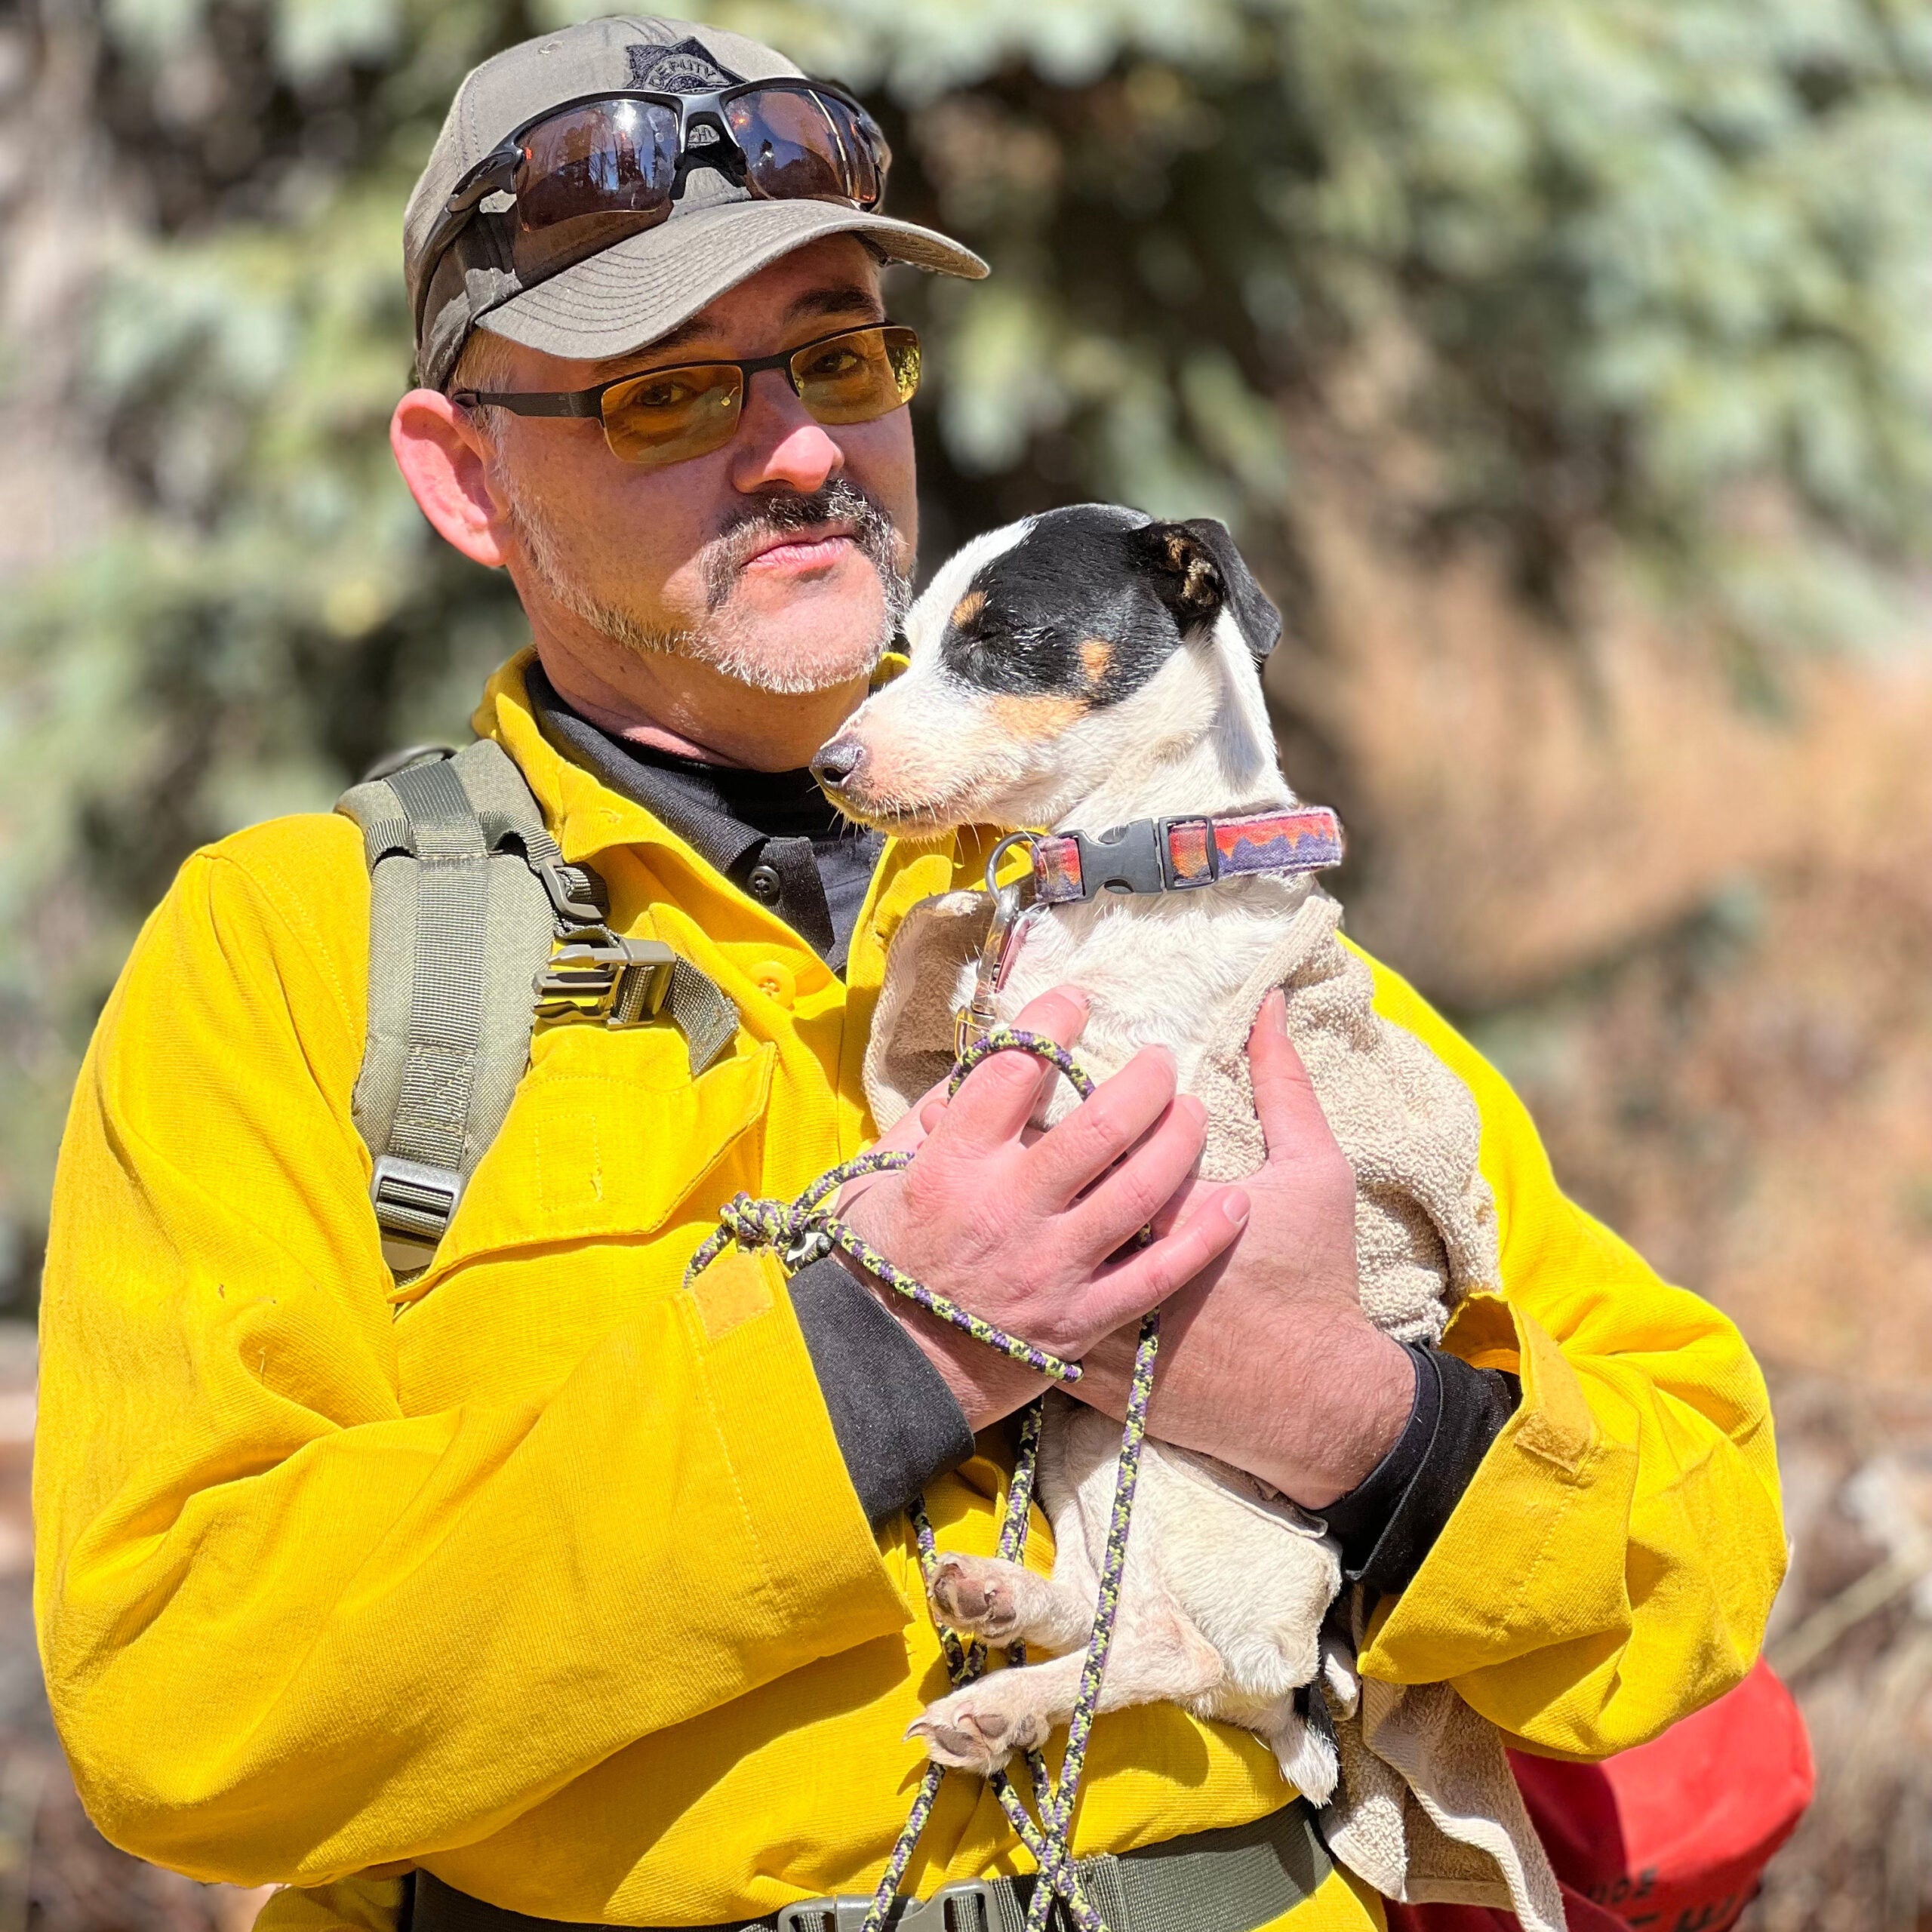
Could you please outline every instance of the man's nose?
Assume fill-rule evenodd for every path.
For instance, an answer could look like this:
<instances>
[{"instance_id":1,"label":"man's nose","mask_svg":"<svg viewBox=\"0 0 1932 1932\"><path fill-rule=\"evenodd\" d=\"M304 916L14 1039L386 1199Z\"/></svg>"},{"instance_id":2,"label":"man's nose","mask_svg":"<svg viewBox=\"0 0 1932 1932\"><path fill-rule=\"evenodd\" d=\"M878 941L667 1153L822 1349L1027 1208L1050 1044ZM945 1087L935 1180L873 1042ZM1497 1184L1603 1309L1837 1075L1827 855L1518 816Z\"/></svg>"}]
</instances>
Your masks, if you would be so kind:
<instances>
[{"instance_id":1,"label":"man's nose","mask_svg":"<svg viewBox=\"0 0 1932 1932\"><path fill-rule=\"evenodd\" d=\"M752 378L743 404L743 414L734 449L733 485L743 493L754 494L778 485L806 494L818 490L844 469L846 457L839 444L813 418L780 371L765 371Z\"/></svg>"}]
</instances>

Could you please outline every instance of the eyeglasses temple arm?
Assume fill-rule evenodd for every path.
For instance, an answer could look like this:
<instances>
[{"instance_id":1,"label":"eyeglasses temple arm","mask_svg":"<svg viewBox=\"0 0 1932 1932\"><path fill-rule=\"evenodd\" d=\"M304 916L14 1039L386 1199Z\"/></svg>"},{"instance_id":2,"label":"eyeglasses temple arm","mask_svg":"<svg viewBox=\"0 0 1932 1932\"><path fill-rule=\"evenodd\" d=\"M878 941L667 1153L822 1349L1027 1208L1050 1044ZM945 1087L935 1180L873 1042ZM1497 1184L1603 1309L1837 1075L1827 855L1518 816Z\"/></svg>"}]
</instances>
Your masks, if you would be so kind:
<instances>
[{"instance_id":1,"label":"eyeglasses temple arm","mask_svg":"<svg viewBox=\"0 0 1932 1932\"><path fill-rule=\"evenodd\" d=\"M449 400L460 408L497 407L525 417L600 418L601 388L592 391L575 392L482 392L466 390L453 392Z\"/></svg>"}]
</instances>

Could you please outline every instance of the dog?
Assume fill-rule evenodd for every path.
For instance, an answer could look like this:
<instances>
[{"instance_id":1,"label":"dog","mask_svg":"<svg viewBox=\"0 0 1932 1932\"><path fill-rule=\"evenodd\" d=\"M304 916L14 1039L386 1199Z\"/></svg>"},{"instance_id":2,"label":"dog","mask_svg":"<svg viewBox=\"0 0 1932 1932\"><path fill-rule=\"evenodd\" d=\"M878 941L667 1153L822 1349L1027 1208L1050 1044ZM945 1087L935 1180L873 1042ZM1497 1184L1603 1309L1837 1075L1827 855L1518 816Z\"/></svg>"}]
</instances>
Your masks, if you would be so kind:
<instances>
[{"instance_id":1,"label":"dog","mask_svg":"<svg viewBox=\"0 0 1932 1932\"><path fill-rule=\"evenodd\" d=\"M883 1128L950 1048L927 1018L917 1079L881 1075L921 1004L921 939L935 940L945 1004L981 1023L1005 1020L1051 986L1078 984L1090 1004L1079 1055L1098 1077L1151 1041L1173 1051L1180 1088L1209 1103L1208 1171L1233 1180L1261 1160L1242 1048L1269 987L1286 985L1291 1029L1358 1182L1357 1231L1366 1310L1402 1340L1436 1340L1457 1295L1494 1278L1494 1210L1475 1166L1475 1109L1463 1084L1414 1040L1374 1017L1367 969L1335 937L1338 910L1312 875L1340 855L1333 820L1302 805L1281 770L1260 675L1282 622L1220 523L1157 521L1118 506L1086 505L1051 512L977 538L944 565L906 618L906 669L871 696L815 758L819 781L849 817L913 841L973 826L1050 829L1035 848L1038 905L1020 915L979 895L951 895L964 939L946 937L944 900L895 935L875 1025L871 1097ZM1319 1804L1337 1786L1337 1744L1316 1680L1325 1672L1346 1698L1351 1660L1325 1656L1322 1625L1342 1586L1339 1549L1320 1521L1240 1470L1150 1438L1146 1444L1102 1711L1163 1700L1252 1730L1270 1746L1286 1779ZM1065 1395L1048 1397L1039 1453L1038 1492L1056 1535L1051 1579L995 1559L946 1554L931 1587L936 1614L959 1632L1051 1654L1044 1661L994 1672L934 1703L912 1728L936 1762L988 1774L1070 1717L1091 1622L1120 1448L1118 1425ZM1046 1121L1074 1103L1063 1083Z\"/></svg>"}]
</instances>

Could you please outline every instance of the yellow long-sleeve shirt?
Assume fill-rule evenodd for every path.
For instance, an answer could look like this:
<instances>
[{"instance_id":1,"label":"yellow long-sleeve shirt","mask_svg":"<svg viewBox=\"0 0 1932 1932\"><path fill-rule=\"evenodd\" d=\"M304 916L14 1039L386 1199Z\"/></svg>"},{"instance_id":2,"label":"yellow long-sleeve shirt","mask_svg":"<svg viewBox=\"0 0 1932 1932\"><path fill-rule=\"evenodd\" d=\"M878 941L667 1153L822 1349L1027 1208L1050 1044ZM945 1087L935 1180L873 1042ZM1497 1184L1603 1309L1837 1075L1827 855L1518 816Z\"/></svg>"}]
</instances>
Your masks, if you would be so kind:
<instances>
[{"instance_id":1,"label":"yellow long-sleeve shirt","mask_svg":"<svg viewBox=\"0 0 1932 1932\"><path fill-rule=\"evenodd\" d=\"M673 1031L540 1025L528 1074L429 1273L398 1291L382 1262L350 1102L365 1031L368 895L358 832L336 817L278 820L195 855L142 934L87 1059L63 1145L43 1305L36 1607L54 1711L91 1815L116 1844L202 1878L294 1884L269 1909L285 1924L380 1924L394 1891L352 1875L409 1860L493 1903L550 1918L644 1924L722 1922L817 1894L869 1890L905 1814L920 1765L903 1729L946 1678L906 1531L870 1531L847 1476L779 1271L766 1260L728 1260L685 1291L682 1268L731 1192L790 1195L868 1134L857 1069L887 942L909 904L977 875L983 841L891 850L874 883L842 986L790 930L732 888L657 821L561 758L536 730L515 664L494 680L477 719L522 765L567 854L602 871L623 930L666 940L719 983L743 1016L734 1052L694 1082ZM1432 1045L1475 1092L1500 1222L1504 1294L1466 1305L1446 1346L1522 1375L1523 1398L1417 1577L1382 1618L1362 1667L1392 1681L1453 1681L1472 1706L1534 1749L1598 1756L1641 1741L1737 1681L1755 1657L1784 1554L1764 1386L1737 1331L1561 1196L1526 1114L1499 1077L1394 975L1377 968L1379 1009ZM1097 1727L1076 1848L1119 1850L1263 1814L1291 1795L1256 1740L1164 1706L1108 1715ZM912 1889L1026 1866L989 1797L949 1779L909 1878ZM942 1546L991 1549L1008 1463L1001 1431L928 1495ZM1300 1932L1377 1923L1380 1908L1337 1876L1285 1921Z\"/></svg>"}]
</instances>

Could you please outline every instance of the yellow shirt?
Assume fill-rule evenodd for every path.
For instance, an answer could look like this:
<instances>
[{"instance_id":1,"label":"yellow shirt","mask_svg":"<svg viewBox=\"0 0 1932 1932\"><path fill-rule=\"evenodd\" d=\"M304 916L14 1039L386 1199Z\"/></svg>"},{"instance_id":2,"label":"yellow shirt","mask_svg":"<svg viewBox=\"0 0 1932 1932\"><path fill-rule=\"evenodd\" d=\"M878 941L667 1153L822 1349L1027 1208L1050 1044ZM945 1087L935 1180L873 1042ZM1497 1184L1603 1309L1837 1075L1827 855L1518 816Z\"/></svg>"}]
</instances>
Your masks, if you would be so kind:
<instances>
[{"instance_id":1,"label":"yellow shirt","mask_svg":"<svg viewBox=\"0 0 1932 1932\"><path fill-rule=\"evenodd\" d=\"M493 681L477 719L521 764L566 853L601 870L623 930L666 940L721 986L743 1015L734 1052L694 1082L671 1029L539 1025L528 1072L429 1273L398 1291L382 1261L350 1101L365 1035L368 893L358 830L337 816L276 820L195 854L146 926L101 1021L75 1097L60 1168L43 1304L35 1605L53 1709L90 1814L115 1844L203 1879L287 1882L265 1925L381 1925L396 1887L354 1874L409 1860L475 1896L534 1915L629 1924L716 1924L820 1894L869 1891L904 1818L921 1766L905 1727L946 1681L905 1525L870 1530L848 1479L776 1263L729 1260L684 1290L683 1266L732 1192L788 1196L868 1137L858 1067L888 941L912 903L977 875L984 841L891 848L874 881L842 985L792 931L541 738L514 663ZM1535 1750L1597 1756L1641 1742L1736 1682L1752 1661L1785 1558L1766 1392L1737 1331L1562 1197L1526 1114L1502 1081L1395 976L1377 968L1379 1010L1432 1046L1474 1091L1500 1221L1504 1291L1460 1312L1447 1346L1521 1374L1524 1396L1417 1577L1381 1617L1362 1668L1392 1681L1451 1681L1474 1707ZM1264 1814L1292 1795L1255 1738L1161 1706L1104 1717L1096 1727L1075 1849L1118 1850ZM912 1890L1026 1866L983 1787L949 1777L908 1878ZM941 1546L991 1550L1008 1464L1004 1431L928 1494ZM1380 1907L1338 1875L1288 1919L1300 1932L1378 1924ZM1036 1519L1031 1560L1051 1561L1051 1534Z\"/></svg>"}]
</instances>

